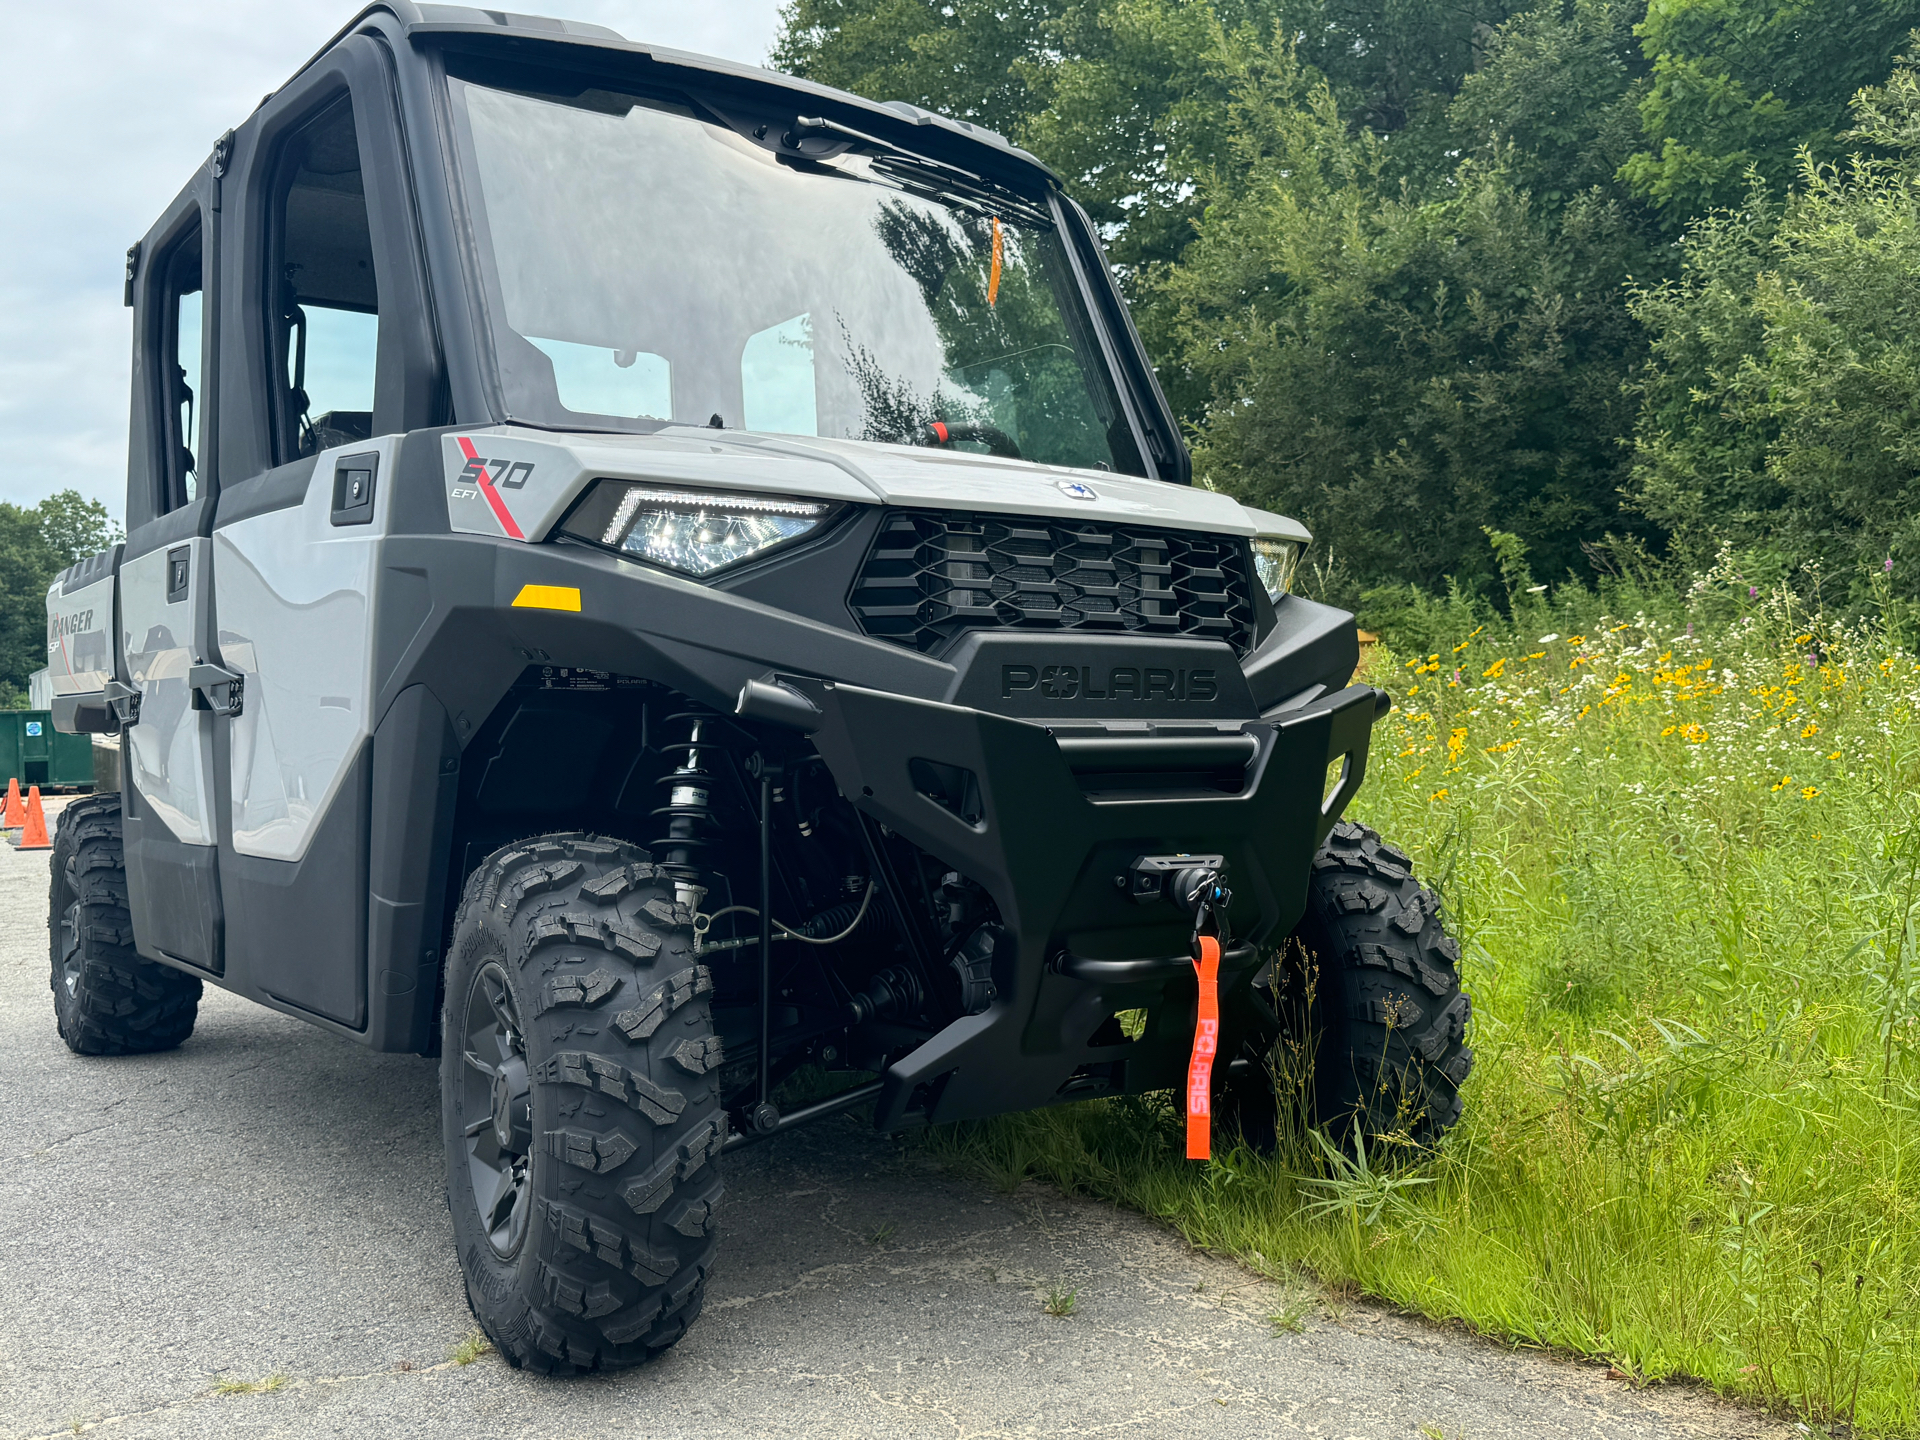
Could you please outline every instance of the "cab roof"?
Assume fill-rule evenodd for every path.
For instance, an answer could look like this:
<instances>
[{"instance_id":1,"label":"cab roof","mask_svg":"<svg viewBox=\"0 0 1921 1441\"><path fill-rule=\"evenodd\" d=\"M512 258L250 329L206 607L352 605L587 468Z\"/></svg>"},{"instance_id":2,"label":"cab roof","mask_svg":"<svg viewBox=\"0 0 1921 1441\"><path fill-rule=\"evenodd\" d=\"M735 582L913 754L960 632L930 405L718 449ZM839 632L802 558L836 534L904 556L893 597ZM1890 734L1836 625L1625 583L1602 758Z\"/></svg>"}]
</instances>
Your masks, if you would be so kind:
<instances>
[{"instance_id":1,"label":"cab roof","mask_svg":"<svg viewBox=\"0 0 1921 1441\"><path fill-rule=\"evenodd\" d=\"M612 61L638 79L656 70L658 80L746 91L786 91L800 101L826 102L846 124L854 111L876 137L935 158L968 167L1020 172L1058 186L1060 178L1037 158L988 128L947 117L904 101L879 102L787 74L723 59L627 39L608 27L577 21L467 6L395 0L379 0L363 9L294 74L298 75L341 40L382 16L391 17L406 38L563 68Z\"/></svg>"}]
</instances>

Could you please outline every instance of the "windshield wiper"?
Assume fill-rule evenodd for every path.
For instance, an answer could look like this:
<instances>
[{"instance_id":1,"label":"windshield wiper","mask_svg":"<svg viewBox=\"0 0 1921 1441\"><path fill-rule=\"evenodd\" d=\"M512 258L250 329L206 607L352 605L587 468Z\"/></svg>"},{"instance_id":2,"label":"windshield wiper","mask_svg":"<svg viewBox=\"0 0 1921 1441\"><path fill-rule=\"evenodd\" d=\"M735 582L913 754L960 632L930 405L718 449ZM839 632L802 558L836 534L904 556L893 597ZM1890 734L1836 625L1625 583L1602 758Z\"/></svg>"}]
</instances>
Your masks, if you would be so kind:
<instances>
[{"instance_id":1,"label":"windshield wiper","mask_svg":"<svg viewBox=\"0 0 1921 1441\"><path fill-rule=\"evenodd\" d=\"M810 134L831 134L891 155L959 174L982 184L986 183L981 176L958 166L935 160L895 143L842 124L829 118L797 116L792 130L782 139L795 149Z\"/></svg>"},{"instance_id":2,"label":"windshield wiper","mask_svg":"<svg viewBox=\"0 0 1921 1441\"><path fill-rule=\"evenodd\" d=\"M937 196L1006 211L1010 203L1032 223L1044 226L1052 224L1046 210L998 185L978 173L824 117L797 117L792 130L782 139L792 146L809 135L830 134L873 151L889 170L907 170L902 179Z\"/></svg>"}]
</instances>

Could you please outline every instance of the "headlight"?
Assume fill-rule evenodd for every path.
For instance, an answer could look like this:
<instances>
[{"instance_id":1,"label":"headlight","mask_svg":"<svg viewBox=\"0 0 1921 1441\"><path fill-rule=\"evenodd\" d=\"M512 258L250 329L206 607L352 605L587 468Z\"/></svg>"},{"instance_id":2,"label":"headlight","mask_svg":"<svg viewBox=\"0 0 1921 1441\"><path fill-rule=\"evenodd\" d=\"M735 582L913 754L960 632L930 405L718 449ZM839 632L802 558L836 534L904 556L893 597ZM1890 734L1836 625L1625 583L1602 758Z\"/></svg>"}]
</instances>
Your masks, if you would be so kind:
<instances>
[{"instance_id":1,"label":"headlight","mask_svg":"<svg viewBox=\"0 0 1921 1441\"><path fill-rule=\"evenodd\" d=\"M1258 538L1253 542L1255 567L1258 578L1272 600L1277 600L1284 594L1290 593L1302 546L1298 541L1273 538Z\"/></svg>"},{"instance_id":2,"label":"headlight","mask_svg":"<svg viewBox=\"0 0 1921 1441\"><path fill-rule=\"evenodd\" d=\"M699 492L638 482L598 480L559 527L560 534L696 577L705 577L818 531L839 507L829 502L795 497Z\"/></svg>"}]
</instances>

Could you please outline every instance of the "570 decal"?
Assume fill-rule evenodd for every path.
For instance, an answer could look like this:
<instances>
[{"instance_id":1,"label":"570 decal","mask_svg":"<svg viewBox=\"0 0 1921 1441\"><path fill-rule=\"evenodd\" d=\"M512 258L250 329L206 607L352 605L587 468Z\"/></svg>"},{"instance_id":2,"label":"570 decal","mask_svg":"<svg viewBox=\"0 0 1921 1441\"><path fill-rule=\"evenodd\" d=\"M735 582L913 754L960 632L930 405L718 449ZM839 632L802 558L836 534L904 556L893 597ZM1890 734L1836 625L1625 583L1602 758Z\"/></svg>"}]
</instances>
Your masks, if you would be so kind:
<instances>
[{"instance_id":1,"label":"570 decal","mask_svg":"<svg viewBox=\"0 0 1921 1441\"><path fill-rule=\"evenodd\" d=\"M465 467L455 480L456 485L471 484L483 488L490 484L503 489L517 489L524 486L534 470L534 463L525 461L491 460L475 457L469 459Z\"/></svg>"},{"instance_id":2,"label":"570 decal","mask_svg":"<svg viewBox=\"0 0 1921 1441\"><path fill-rule=\"evenodd\" d=\"M476 494L484 500L505 534L510 538L520 540L526 538L500 493L501 489L519 490L531 479L535 466L531 461L491 460L480 457L471 440L465 437L455 437L466 464L450 486L450 498L455 500L472 499Z\"/></svg>"}]
</instances>

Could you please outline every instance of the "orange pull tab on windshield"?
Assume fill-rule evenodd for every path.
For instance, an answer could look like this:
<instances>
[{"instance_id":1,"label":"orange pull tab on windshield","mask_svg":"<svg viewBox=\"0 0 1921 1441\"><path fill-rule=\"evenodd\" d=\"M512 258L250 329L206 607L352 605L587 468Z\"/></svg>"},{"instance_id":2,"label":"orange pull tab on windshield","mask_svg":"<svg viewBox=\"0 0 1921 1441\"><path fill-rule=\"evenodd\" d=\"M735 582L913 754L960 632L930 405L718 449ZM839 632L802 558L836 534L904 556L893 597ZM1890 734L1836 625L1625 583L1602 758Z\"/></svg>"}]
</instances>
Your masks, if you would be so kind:
<instances>
[{"instance_id":1,"label":"orange pull tab on windshield","mask_svg":"<svg viewBox=\"0 0 1921 1441\"><path fill-rule=\"evenodd\" d=\"M1001 223L994 217L991 221L991 238L990 271L986 296L988 304L992 307L996 304L1001 275L1003 258L1003 237Z\"/></svg>"},{"instance_id":2,"label":"orange pull tab on windshield","mask_svg":"<svg viewBox=\"0 0 1921 1441\"><path fill-rule=\"evenodd\" d=\"M1218 938L1204 935L1198 938L1201 955L1194 963L1199 989L1196 1029L1187 1080L1187 1158L1206 1161L1211 1155L1211 1075L1219 1039L1218 972L1221 950Z\"/></svg>"}]
</instances>

